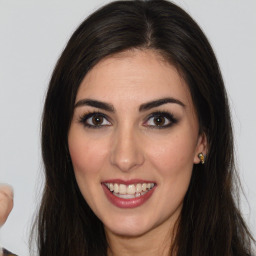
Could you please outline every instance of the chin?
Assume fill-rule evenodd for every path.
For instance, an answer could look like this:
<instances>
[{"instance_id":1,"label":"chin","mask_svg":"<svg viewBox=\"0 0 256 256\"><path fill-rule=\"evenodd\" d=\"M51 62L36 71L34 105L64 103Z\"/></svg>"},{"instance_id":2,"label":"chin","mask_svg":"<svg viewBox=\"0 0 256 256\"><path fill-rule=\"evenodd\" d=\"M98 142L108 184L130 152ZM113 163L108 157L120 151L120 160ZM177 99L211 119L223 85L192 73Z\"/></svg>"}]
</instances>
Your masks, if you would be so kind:
<instances>
[{"instance_id":1,"label":"chin","mask_svg":"<svg viewBox=\"0 0 256 256\"><path fill-rule=\"evenodd\" d=\"M150 229L139 227L129 226L129 227L125 225L126 226L122 225L122 226L107 228L110 232L118 236L123 237L137 237L142 236L148 232L149 230Z\"/></svg>"},{"instance_id":2,"label":"chin","mask_svg":"<svg viewBox=\"0 0 256 256\"><path fill-rule=\"evenodd\" d=\"M112 219L111 223L103 223L105 227L105 229L116 235L120 236L131 237L136 237L141 236L145 234L151 230L154 229L154 225L150 224L147 220L136 217L124 217L120 218Z\"/></svg>"}]
</instances>

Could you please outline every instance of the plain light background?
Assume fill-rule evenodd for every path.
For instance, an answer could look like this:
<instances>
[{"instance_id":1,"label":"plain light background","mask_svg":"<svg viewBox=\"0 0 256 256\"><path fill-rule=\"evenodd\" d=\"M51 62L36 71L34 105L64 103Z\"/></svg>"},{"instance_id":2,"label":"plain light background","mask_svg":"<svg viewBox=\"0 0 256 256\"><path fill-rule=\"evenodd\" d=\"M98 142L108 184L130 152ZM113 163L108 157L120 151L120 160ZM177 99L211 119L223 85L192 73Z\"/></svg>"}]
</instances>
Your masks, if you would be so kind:
<instances>
[{"instance_id":1,"label":"plain light background","mask_svg":"<svg viewBox=\"0 0 256 256\"><path fill-rule=\"evenodd\" d=\"M53 68L67 41L75 29L90 13L109 1L97 0L92 1L50 0L0 0L0 182L12 184L15 192L15 206L6 224L0 231L0 243L20 256L29 255L28 248L28 239L34 213L40 198L43 180L40 150L40 125L41 115L45 93ZM244 191L248 201L242 198L242 208L244 216L255 237L256 235L256 170L255 166L256 150L256 75L256 0L176 0L175 2L186 10L199 24L208 37L216 53L223 74L230 101L234 126L237 162Z\"/></svg>"}]
</instances>

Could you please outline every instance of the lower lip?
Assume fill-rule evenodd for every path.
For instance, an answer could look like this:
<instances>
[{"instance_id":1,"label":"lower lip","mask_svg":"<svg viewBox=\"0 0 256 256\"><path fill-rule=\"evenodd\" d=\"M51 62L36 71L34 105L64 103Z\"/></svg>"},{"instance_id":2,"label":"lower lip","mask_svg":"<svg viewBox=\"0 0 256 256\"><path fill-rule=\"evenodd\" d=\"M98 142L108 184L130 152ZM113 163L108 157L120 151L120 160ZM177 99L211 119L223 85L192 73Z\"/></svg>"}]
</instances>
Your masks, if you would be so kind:
<instances>
[{"instance_id":1,"label":"lower lip","mask_svg":"<svg viewBox=\"0 0 256 256\"><path fill-rule=\"evenodd\" d=\"M103 191L104 191L106 196L111 203L116 206L120 208L133 208L138 207L142 205L150 198L154 191L156 187L157 186L155 186L145 194L141 196L130 199L126 199L120 198L116 196L103 184L102 183Z\"/></svg>"}]
</instances>

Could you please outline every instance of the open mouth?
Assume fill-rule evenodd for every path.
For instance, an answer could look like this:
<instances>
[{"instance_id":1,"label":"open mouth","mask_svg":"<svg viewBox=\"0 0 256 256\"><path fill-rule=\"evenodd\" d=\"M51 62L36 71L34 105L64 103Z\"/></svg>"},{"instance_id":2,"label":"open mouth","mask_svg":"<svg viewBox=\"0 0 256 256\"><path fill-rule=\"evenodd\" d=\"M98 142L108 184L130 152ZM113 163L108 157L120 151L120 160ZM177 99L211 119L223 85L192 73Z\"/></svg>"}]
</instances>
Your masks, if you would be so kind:
<instances>
[{"instance_id":1,"label":"open mouth","mask_svg":"<svg viewBox=\"0 0 256 256\"><path fill-rule=\"evenodd\" d=\"M140 183L125 185L126 184L108 183L104 183L104 184L112 194L116 196L117 197L124 199L131 199L139 197L144 195L147 193L157 185L154 183Z\"/></svg>"}]
</instances>

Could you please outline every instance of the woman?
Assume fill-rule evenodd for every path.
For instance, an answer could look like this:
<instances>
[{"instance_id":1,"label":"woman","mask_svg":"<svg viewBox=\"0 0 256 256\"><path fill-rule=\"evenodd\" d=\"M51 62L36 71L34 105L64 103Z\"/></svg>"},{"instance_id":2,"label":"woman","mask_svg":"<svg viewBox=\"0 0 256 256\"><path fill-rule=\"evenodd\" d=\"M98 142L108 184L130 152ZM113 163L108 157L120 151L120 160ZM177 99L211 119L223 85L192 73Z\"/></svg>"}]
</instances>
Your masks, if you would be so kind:
<instances>
[{"instance_id":1,"label":"woman","mask_svg":"<svg viewBox=\"0 0 256 256\"><path fill-rule=\"evenodd\" d=\"M85 20L73 34L57 63L51 79L45 103L42 127L42 149L45 168L46 182L38 220L38 245L39 255L189 255L250 255L252 238L244 222L234 199L236 174L234 170L233 141L228 102L220 71L212 49L199 27L182 9L167 1L122 1L109 4L97 11Z\"/></svg>"}]
</instances>

